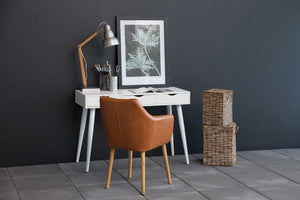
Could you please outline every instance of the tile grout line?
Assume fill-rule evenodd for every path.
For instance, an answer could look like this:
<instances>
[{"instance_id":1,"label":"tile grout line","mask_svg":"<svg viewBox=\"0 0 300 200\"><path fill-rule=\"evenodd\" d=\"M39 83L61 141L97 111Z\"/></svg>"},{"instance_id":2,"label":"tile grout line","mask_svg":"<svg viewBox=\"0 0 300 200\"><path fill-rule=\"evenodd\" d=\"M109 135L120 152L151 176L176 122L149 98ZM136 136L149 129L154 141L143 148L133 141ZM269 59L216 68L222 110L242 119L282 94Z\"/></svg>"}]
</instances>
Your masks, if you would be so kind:
<instances>
[{"instance_id":1,"label":"tile grout line","mask_svg":"<svg viewBox=\"0 0 300 200\"><path fill-rule=\"evenodd\" d=\"M293 160L298 161L300 162L300 161L288 155L289 154L282 153L278 151L275 150L277 149L273 149L270 151L274 151L276 153L280 154L289 158Z\"/></svg>"},{"instance_id":2,"label":"tile grout line","mask_svg":"<svg viewBox=\"0 0 300 200\"><path fill-rule=\"evenodd\" d=\"M256 165L268 171L278 175L281 177L286 179L296 184L296 185L300 185L300 183L297 182L290 178L285 176L284 173L282 174L271 169L259 163L260 160L252 160L244 156L239 154L238 156L239 156L247 161ZM225 171L225 172L215 166L210 166L226 176L227 176L240 183L251 190L252 190L257 193L268 199L272 199L259 191L257 191L255 186L249 186L236 178L232 175L229 173ZM122 175L116 168L113 168L113 172L114 171L122 177L133 189L137 191L140 196L147 200L151 197L142 196L139 189L139 188L135 186L131 183L130 179L127 179L126 176ZM187 182L182 178L178 177L175 173L171 172L172 175L184 183L198 193L209 200L213 200L212 199L204 194L203 194ZM57 163L56 164L64 175L65 175L72 185L77 191L84 200L86 200L86 199L80 191L78 187L74 184L69 176L65 172L61 166ZM6 166L6 170L12 182L20 200L24 199L20 196L20 192L17 187L15 181L15 180L10 172L10 171ZM270 150L276 153L277 153L300 163L300 161L283 153L277 151L273 149ZM165 170L165 169L164 165L155 160L151 157L148 157L148 159L155 163L161 168ZM197 159L201 160L201 158L200 158L195 155L191 154L189 155ZM106 165L108 165L108 161L107 160L103 160ZM276 160L285 160L283 159L273 159ZM288 160L290 159L285 159Z\"/></svg>"},{"instance_id":3,"label":"tile grout line","mask_svg":"<svg viewBox=\"0 0 300 200\"><path fill-rule=\"evenodd\" d=\"M175 173L171 172L171 171L170 169L170 173L177 178L187 185L198 193L200 194L209 200L213 200L206 195L202 193L188 183L184 180L176 175ZM150 157L149 157L150 159L164 169L166 168L164 167Z\"/></svg>"},{"instance_id":4,"label":"tile grout line","mask_svg":"<svg viewBox=\"0 0 300 200\"><path fill-rule=\"evenodd\" d=\"M20 200L22 200L22 198L17 187L13 178L12 175L11 175L9 170L8 169L7 167L6 169L11 180L16 190L18 196Z\"/></svg>"},{"instance_id":5,"label":"tile grout line","mask_svg":"<svg viewBox=\"0 0 300 200\"><path fill-rule=\"evenodd\" d=\"M210 166L213 168L217 170L223 174L229 177L231 177L231 178L245 186L251 190L252 190L257 193L268 199L272 200L272 199L268 197L264 194L247 185L241 181L239 180L227 173L222 171L215 166ZM192 156L198 159L199 159L199 158L193 155L190 156Z\"/></svg>"},{"instance_id":6,"label":"tile grout line","mask_svg":"<svg viewBox=\"0 0 300 200\"><path fill-rule=\"evenodd\" d=\"M273 200L267 196L259 191L258 191L255 189L251 187L239 180L227 173L222 171L216 167L214 166L212 166L212 167L225 175L232 178L233 179L238 182L245 186L251 190L252 190L257 193L268 199Z\"/></svg>"},{"instance_id":7,"label":"tile grout line","mask_svg":"<svg viewBox=\"0 0 300 200\"><path fill-rule=\"evenodd\" d=\"M284 178L289 180L294 183L298 185L300 185L299 183L291 179L290 178L283 175L277 172L262 165L254 161L250 160L243 156L239 155L240 156L248 161L249 161L265 169L278 175ZM281 160L283 160L282 158Z\"/></svg>"},{"instance_id":8,"label":"tile grout line","mask_svg":"<svg viewBox=\"0 0 300 200\"><path fill-rule=\"evenodd\" d=\"M129 182L131 181L129 181L120 173L113 167L113 171L114 171L122 177L131 187L137 191L140 196L146 198L144 199L148 200L145 195L141 195L141 193L139 189L134 186L134 185ZM104 161L108 166L109 162L108 164L107 160L104 160Z\"/></svg>"},{"instance_id":9,"label":"tile grout line","mask_svg":"<svg viewBox=\"0 0 300 200\"><path fill-rule=\"evenodd\" d=\"M80 196L85 200L86 200L86 199L80 191L72 181L70 178L64 171L57 162L57 165L61 170L63 173L71 183L76 190L78 193L79 191Z\"/></svg>"}]
</instances>

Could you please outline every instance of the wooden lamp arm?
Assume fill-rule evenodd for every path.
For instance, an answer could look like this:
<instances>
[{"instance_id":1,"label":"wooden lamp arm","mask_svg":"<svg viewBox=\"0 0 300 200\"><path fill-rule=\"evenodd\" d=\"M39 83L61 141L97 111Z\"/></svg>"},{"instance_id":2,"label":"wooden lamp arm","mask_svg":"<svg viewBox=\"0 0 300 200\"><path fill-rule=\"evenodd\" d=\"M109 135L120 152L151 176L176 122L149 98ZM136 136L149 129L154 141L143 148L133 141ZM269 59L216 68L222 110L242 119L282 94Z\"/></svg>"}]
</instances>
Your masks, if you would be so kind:
<instances>
[{"instance_id":1,"label":"wooden lamp arm","mask_svg":"<svg viewBox=\"0 0 300 200\"><path fill-rule=\"evenodd\" d=\"M99 30L98 30L93 34L89 37L83 42L77 46L78 50L79 57L80 63L81 72L83 84L83 88L84 86L86 89L87 85L86 74L85 70L84 65L82 54L82 50L81 48L87 43L95 37L100 33L102 29L101 29Z\"/></svg>"}]
</instances>

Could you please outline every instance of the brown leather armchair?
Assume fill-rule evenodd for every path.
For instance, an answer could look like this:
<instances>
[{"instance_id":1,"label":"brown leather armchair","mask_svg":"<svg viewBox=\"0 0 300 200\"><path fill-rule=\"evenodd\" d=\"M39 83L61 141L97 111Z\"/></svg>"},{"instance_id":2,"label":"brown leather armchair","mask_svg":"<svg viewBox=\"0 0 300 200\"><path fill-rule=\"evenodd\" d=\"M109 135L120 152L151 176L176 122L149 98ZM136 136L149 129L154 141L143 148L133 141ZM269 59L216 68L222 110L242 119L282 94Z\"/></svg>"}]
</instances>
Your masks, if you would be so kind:
<instances>
[{"instance_id":1,"label":"brown leather armchair","mask_svg":"<svg viewBox=\"0 0 300 200\"><path fill-rule=\"evenodd\" d=\"M168 181L171 185L171 179L168 160L167 156L166 145L170 140L172 135L174 122L173 115L152 116L146 111L137 99L118 99L107 97L100 97L101 112L105 134L108 144L111 149L110 154L108 171L107 176L106 189L110 188L109 187L112 169L115 149L129 150L128 163L128 177L131 178L132 164L132 157L133 151L141 152L141 193L145 195L145 152L153 149L157 147L162 146Z\"/></svg>"}]
</instances>

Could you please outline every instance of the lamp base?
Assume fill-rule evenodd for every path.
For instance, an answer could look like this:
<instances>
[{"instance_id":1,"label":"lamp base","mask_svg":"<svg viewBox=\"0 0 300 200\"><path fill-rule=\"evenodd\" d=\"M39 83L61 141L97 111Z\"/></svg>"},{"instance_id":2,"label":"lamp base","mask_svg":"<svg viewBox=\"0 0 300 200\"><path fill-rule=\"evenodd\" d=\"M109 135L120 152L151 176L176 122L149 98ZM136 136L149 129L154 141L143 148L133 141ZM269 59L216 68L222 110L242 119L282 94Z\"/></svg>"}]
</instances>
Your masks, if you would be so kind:
<instances>
[{"instance_id":1,"label":"lamp base","mask_svg":"<svg viewBox=\"0 0 300 200\"><path fill-rule=\"evenodd\" d=\"M81 88L81 90L83 93L87 92L91 92L95 93L100 92L100 88L91 87L87 87L85 88Z\"/></svg>"}]
</instances>

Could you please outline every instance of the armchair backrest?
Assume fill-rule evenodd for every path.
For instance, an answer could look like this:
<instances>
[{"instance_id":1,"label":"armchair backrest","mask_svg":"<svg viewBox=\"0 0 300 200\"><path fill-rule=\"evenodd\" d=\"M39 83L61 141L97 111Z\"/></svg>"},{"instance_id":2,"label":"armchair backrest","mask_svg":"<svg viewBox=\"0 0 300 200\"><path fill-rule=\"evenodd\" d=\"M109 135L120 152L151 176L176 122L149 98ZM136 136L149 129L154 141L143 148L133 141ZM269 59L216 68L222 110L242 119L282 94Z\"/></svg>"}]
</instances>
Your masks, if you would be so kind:
<instances>
[{"instance_id":1,"label":"armchair backrest","mask_svg":"<svg viewBox=\"0 0 300 200\"><path fill-rule=\"evenodd\" d=\"M148 149L151 145L153 130L153 118L143 107L137 99L118 99L107 97L101 97L100 100L101 112L104 128L105 134L109 147L112 148L137 151L143 151L143 149Z\"/></svg>"}]
</instances>

